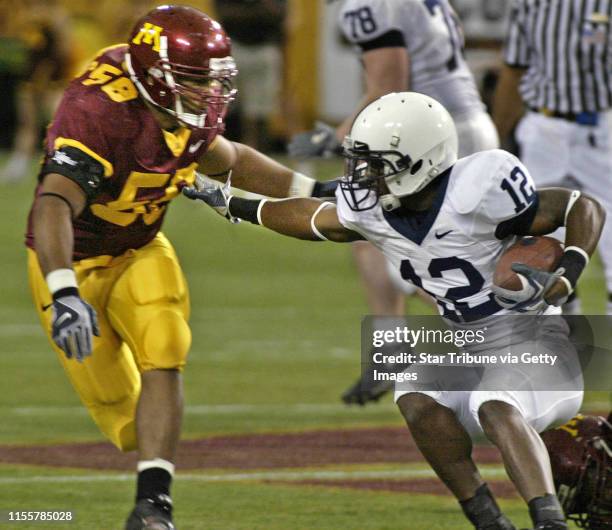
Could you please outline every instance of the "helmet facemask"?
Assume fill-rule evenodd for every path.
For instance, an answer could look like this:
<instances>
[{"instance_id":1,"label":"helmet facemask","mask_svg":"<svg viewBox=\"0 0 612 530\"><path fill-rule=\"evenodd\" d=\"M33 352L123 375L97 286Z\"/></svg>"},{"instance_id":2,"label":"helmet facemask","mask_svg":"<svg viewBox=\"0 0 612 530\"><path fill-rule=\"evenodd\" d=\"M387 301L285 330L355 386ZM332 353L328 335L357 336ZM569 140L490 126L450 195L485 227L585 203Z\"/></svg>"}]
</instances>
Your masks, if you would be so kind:
<instances>
[{"instance_id":1,"label":"helmet facemask","mask_svg":"<svg viewBox=\"0 0 612 530\"><path fill-rule=\"evenodd\" d=\"M188 66L171 62L168 58L166 36L160 36L159 59L149 68L144 71L144 83L137 74L137 66L130 54L126 54L126 65L132 79L144 99L162 111L174 117L180 122L189 128L209 129L218 128L222 123L227 111L229 103L234 100L237 91L232 80L238 73L232 56L210 59L208 68Z\"/></svg>"},{"instance_id":2,"label":"helmet facemask","mask_svg":"<svg viewBox=\"0 0 612 530\"><path fill-rule=\"evenodd\" d=\"M354 141L349 137L345 137L343 155L345 159L345 174L340 180L340 188L350 208L354 211L366 211L375 207L380 200L383 208L390 210L400 205L399 201L391 207L386 207L389 198L398 200L390 194L385 181L392 176L398 178L410 169L411 160L409 155L404 155L398 151L393 150L377 151L370 150L367 144L359 141Z\"/></svg>"}]
</instances>

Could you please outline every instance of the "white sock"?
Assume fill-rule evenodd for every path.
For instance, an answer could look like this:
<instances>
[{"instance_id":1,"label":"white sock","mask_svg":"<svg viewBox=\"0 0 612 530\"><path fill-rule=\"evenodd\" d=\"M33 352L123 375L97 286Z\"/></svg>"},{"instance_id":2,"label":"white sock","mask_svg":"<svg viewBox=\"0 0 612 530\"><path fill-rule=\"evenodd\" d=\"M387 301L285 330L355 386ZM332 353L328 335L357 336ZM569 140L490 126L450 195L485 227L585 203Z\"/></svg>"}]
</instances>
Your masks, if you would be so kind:
<instances>
[{"instance_id":1,"label":"white sock","mask_svg":"<svg viewBox=\"0 0 612 530\"><path fill-rule=\"evenodd\" d=\"M139 473L147 469L154 468L160 468L166 470L173 478L175 471L175 465L168 461L160 458L156 458L152 460L139 461L137 465L137 470Z\"/></svg>"}]
</instances>

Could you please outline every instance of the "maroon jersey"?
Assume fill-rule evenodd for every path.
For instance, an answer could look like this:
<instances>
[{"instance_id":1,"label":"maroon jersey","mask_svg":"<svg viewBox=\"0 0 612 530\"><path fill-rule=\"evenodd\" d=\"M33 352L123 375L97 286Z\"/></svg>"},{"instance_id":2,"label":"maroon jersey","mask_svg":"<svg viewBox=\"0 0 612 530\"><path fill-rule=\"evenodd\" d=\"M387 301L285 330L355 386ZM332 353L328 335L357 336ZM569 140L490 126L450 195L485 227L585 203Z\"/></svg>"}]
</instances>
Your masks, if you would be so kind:
<instances>
[{"instance_id":1,"label":"maroon jersey","mask_svg":"<svg viewBox=\"0 0 612 530\"><path fill-rule=\"evenodd\" d=\"M51 171L44 168L52 163L52 172L69 175L76 161L64 153L66 149L78 149L77 154L84 152L100 172L100 179L93 178L89 184L76 181L87 191L88 203L80 216L73 221L74 235L74 261L100 255L119 255L131 248L139 248L151 241L160 229L169 201L178 195L183 186L193 183L198 160L210 146L218 131L214 129L180 129L173 134L162 130L152 114L142 101L122 66L127 45L120 45L102 51L85 73L71 82L47 131L42 175ZM32 215L30 211L26 241L27 246L33 249ZM41 192L38 186L36 196Z\"/></svg>"}]
</instances>

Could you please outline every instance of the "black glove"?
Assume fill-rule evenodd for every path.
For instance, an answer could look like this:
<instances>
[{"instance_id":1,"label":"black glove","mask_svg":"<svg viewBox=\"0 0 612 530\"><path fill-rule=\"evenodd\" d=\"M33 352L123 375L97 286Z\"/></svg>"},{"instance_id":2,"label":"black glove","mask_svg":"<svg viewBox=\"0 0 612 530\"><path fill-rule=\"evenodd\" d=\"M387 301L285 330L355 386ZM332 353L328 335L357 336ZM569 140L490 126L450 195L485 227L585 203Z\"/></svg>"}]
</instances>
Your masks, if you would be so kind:
<instances>
[{"instance_id":1,"label":"black glove","mask_svg":"<svg viewBox=\"0 0 612 530\"><path fill-rule=\"evenodd\" d=\"M340 142L336 138L335 129L328 125L322 122L316 122L313 130L294 135L287 147L288 152L290 156L299 158L322 157L328 157L334 154L341 154L342 147Z\"/></svg>"},{"instance_id":2,"label":"black glove","mask_svg":"<svg viewBox=\"0 0 612 530\"><path fill-rule=\"evenodd\" d=\"M341 395L341 400L348 405L355 404L363 406L370 402L376 402L388 392L393 390L395 386L395 381L391 380L374 380L374 371L392 373L400 373L411 365L407 363L403 363L381 364L370 361L369 365L362 373L357 381ZM398 355L398 344L390 343L382 347L381 352L385 355ZM370 359L374 353L370 352Z\"/></svg>"},{"instance_id":3,"label":"black glove","mask_svg":"<svg viewBox=\"0 0 612 530\"><path fill-rule=\"evenodd\" d=\"M356 404L362 406L366 405L369 402L376 402L385 394L394 388L394 381L374 381L372 376L373 372L373 367L372 367L363 375L350 387L341 395L341 400L348 405Z\"/></svg>"},{"instance_id":4,"label":"black glove","mask_svg":"<svg viewBox=\"0 0 612 530\"><path fill-rule=\"evenodd\" d=\"M70 289L71 293L54 298L52 306L52 336L54 341L65 353L68 359L75 357L77 361L81 362L92 353L92 335L99 336L99 331L96 313L94 309L78 295L78 291Z\"/></svg>"}]
</instances>

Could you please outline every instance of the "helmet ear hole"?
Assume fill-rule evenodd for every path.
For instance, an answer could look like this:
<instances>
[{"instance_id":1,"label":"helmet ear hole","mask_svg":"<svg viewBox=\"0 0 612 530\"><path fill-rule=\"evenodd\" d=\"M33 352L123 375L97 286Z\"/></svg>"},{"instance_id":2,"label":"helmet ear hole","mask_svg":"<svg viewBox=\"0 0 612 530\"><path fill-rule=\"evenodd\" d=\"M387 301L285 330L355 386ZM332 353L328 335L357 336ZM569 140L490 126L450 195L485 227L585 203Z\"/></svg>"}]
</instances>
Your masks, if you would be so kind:
<instances>
[{"instance_id":1,"label":"helmet ear hole","mask_svg":"<svg viewBox=\"0 0 612 530\"><path fill-rule=\"evenodd\" d=\"M421 168L423 164L423 160L421 159L411 166L410 170L410 174L413 175L417 173Z\"/></svg>"}]
</instances>

